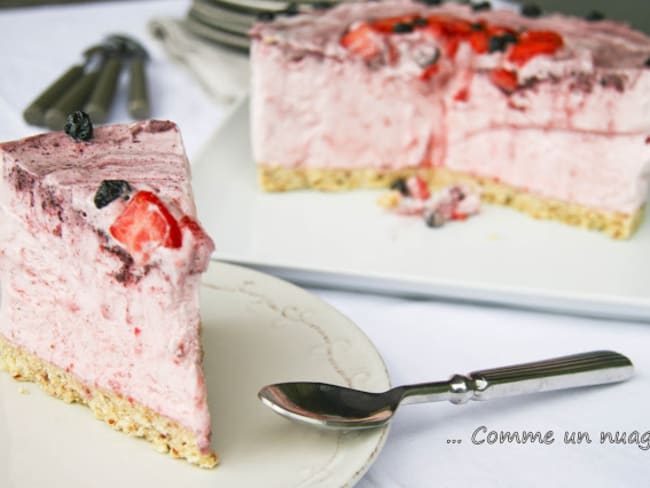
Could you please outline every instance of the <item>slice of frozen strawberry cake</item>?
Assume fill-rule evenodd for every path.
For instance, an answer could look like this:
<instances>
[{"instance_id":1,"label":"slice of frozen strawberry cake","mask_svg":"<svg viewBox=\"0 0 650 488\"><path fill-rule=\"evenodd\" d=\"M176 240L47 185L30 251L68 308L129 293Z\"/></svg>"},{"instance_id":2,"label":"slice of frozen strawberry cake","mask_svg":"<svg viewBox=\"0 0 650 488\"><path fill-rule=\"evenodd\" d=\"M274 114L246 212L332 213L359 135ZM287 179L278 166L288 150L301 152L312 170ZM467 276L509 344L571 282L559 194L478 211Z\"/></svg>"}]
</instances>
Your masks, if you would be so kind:
<instances>
[{"instance_id":1,"label":"slice of frozen strawberry cake","mask_svg":"<svg viewBox=\"0 0 650 488\"><path fill-rule=\"evenodd\" d=\"M539 218L548 218L603 231L618 239L631 235L641 218L650 180L650 37L619 23L603 20L592 21L559 15L538 16L538 10L528 9L526 14L449 3L438 6L395 0L384 2L348 2L332 9L257 24L252 30L252 145L262 189L277 191L308 187L329 190L390 186L396 179L416 174L438 187L459 183L474 185L487 201L510 205Z\"/></svg>"},{"instance_id":2,"label":"slice of frozen strawberry cake","mask_svg":"<svg viewBox=\"0 0 650 488\"><path fill-rule=\"evenodd\" d=\"M0 280L2 291L0 314L0 365L16 379L36 382L49 394L69 402L87 403L96 416L116 429L151 441L157 449L205 467L212 467L218 462L210 446L211 432L200 340L199 290L201 273L206 269L214 245L197 222L189 176L189 166L177 127L169 121L150 121L93 128L79 112L67 127L70 136L58 131L0 145L2 176L0 184Z\"/></svg>"}]
</instances>

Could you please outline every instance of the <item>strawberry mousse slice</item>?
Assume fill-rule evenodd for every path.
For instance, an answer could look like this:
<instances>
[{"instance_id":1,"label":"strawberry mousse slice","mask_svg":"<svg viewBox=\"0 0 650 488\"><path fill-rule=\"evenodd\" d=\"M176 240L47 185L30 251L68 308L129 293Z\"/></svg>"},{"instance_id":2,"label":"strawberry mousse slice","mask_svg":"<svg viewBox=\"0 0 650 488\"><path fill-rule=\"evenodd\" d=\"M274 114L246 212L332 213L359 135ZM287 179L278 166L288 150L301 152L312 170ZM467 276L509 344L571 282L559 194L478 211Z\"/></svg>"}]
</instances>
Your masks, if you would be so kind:
<instances>
[{"instance_id":1,"label":"strawberry mousse slice","mask_svg":"<svg viewBox=\"0 0 650 488\"><path fill-rule=\"evenodd\" d=\"M473 185L485 201L508 205L538 217L603 231L618 239L630 236L640 221L650 182L650 66L650 38L620 23L556 15L540 16L528 9L527 15L451 3L436 6L393 0L385 2L348 2L326 10L256 24L251 31L253 72L251 106L252 147L261 186L270 192L310 187L327 191L390 186L397 179L417 175L437 188L458 184Z\"/></svg>"},{"instance_id":2,"label":"strawberry mousse slice","mask_svg":"<svg viewBox=\"0 0 650 488\"><path fill-rule=\"evenodd\" d=\"M87 404L98 418L120 431L149 440L158 450L208 469L218 463L210 445L211 428L203 370L200 336L199 291L201 274L207 267L214 246L197 221L190 183L190 170L177 127L172 122L152 120L133 124L106 126L79 132L74 125L67 132L48 133L0 145L2 176L0 184L0 282L3 290L0 311L0 366L17 380L37 382L48 394L66 401ZM91 128L81 114L78 121Z\"/></svg>"}]
</instances>

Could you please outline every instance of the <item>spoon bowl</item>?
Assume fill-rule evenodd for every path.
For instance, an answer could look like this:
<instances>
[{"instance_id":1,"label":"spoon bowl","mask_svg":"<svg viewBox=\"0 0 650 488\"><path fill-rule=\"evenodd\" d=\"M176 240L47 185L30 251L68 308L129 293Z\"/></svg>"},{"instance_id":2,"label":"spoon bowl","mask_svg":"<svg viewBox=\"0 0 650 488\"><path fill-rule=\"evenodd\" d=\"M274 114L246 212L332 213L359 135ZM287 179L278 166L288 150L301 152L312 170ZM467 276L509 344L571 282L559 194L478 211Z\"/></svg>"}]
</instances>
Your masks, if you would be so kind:
<instances>
[{"instance_id":1,"label":"spoon bowl","mask_svg":"<svg viewBox=\"0 0 650 488\"><path fill-rule=\"evenodd\" d=\"M391 419L401 400L401 396L396 393L396 389L381 393L371 393L334 385L314 382L288 382L264 387L259 393L260 400L277 413L289 418L325 428L349 430L379 427L385 424Z\"/></svg>"}]
</instances>

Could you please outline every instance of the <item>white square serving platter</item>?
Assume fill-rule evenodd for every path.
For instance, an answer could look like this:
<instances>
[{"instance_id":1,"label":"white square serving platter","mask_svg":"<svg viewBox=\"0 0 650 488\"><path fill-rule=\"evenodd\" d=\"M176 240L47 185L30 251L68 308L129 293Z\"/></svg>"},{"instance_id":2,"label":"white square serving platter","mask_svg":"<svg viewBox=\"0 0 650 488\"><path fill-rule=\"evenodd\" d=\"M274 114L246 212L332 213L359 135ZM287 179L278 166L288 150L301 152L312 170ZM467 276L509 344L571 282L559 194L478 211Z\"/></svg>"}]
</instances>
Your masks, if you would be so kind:
<instances>
[{"instance_id":1,"label":"white square serving platter","mask_svg":"<svg viewBox=\"0 0 650 488\"><path fill-rule=\"evenodd\" d=\"M200 219L216 243L215 259L252 266L301 284L401 295L476 302L650 322L650 219L647 215L639 230L630 240L616 241L602 234L548 221L538 221L511 209L484 204L481 214L464 222L452 222L439 229L426 228L421 219L388 214L375 203L380 192L366 191L335 193L304 191L265 193L258 188L255 168L250 149L248 102L243 102L211 138L193 164L193 183Z\"/></svg>"}]
</instances>

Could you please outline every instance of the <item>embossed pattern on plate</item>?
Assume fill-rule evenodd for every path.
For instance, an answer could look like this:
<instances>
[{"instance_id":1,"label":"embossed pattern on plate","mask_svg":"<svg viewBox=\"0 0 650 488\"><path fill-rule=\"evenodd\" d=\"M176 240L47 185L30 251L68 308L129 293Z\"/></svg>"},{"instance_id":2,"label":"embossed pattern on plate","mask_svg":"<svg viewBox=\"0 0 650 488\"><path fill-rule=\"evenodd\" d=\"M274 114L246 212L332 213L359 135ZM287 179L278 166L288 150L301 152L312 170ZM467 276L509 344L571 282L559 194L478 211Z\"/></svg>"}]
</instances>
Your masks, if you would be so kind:
<instances>
[{"instance_id":1,"label":"embossed pattern on plate","mask_svg":"<svg viewBox=\"0 0 650 488\"><path fill-rule=\"evenodd\" d=\"M389 387L389 379L381 357L360 329L334 309L302 289L255 271L220 263L212 263L203 280L201 301L204 362L211 411L214 445L222 463L214 470L202 470L158 453L144 442L127 437L94 420L88 408L66 404L42 393L36 385L16 382L0 371L0 485L4 488L21 488L27 486L91 486L99 488L120 486L193 487L328 487L351 486L364 474L385 443L387 429L358 433L323 432L287 421L263 406L256 396L260 387L268 383L296 380L326 381L378 392ZM30 394L20 394L21 388Z\"/></svg>"}]
</instances>

